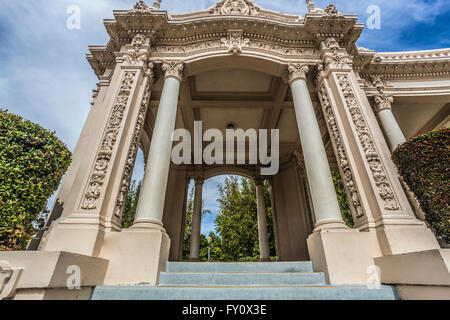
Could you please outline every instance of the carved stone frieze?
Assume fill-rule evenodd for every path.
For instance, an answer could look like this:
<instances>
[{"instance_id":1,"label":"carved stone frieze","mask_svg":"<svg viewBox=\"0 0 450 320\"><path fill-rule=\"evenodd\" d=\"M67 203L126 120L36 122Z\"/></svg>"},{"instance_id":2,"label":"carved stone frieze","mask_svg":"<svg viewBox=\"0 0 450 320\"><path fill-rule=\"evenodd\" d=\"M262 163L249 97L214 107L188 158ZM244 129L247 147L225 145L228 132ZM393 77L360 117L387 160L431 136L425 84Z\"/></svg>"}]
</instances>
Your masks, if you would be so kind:
<instances>
[{"instance_id":1,"label":"carved stone frieze","mask_svg":"<svg viewBox=\"0 0 450 320\"><path fill-rule=\"evenodd\" d=\"M379 196L383 202L384 209L393 211L396 210L400 210L399 205L390 183L385 169L378 151L373 137L356 95L352 86L350 78L347 74L339 74L337 76L341 90L345 100L346 106L350 112L351 118L355 127L359 141L363 150L371 171L372 177L377 187Z\"/></svg>"},{"instance_id":2,"label":"carved stone frieze","mask_svg":"<svg viewBox=\"0 0 450 320\"><path fill-rule=\"evenodd\" d=\"M337 160L343 174L343 179L349 193L349 196L358 218L364 216L364 211L361 204L361 200L358 192L350 164L345 150L340 132L336 122L336 118L325 86L323 84L319 92L319 97L326 120L331 139L333 139L336 150Z\"/></svg>"},{"instance_id":3,"label":"carved stone frieze","mask_svg":"<svg viewBox=\"0 0 450 320\"><path fill-rule=\"evenodd\" d=\"M120 219L122 215L125 203L127 198L131 180L138 150L139 150L140 139L146 116L149 104L151 91L151 87L153 83L153 71L147 71L147 75L148 79L140 108L139 113L131 139L131 142L127 157L127 160L123 172L121 182L121 186L117 197L116 204L114 211L115 216ZM150 65L148 69L152 69L153 65Z\"/></svg>"},{"instance_id":4,"label":"carved stone frieze","mask_svg":"<svg viewBox=\"0 0 450 320\"><path fill-rule=\"evenodd\" d=\"M97 201L101 195L104 182L109 166L111 159L127 106L132 87L135 81L136 71L126 71L124 74L119 91L114 104L101 144L88 185L82 200L81 209L88 210L93 210L97 208Z\"/></svg>"}]
</instances>

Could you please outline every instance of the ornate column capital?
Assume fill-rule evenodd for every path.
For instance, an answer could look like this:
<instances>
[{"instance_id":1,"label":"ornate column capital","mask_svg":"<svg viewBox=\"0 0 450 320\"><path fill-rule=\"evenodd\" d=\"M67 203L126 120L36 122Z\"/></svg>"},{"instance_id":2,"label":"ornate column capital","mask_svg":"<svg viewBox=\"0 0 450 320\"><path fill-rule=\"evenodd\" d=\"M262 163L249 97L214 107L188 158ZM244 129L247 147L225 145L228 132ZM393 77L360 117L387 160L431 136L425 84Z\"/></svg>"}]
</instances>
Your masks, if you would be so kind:
<instances>
[{"instance_id":1,"label":"ornate column capital","mask_svg":"<svg viewBox=\"0 0 450 320\"><path fill-rule=\"evenodd\" d=\"M194 176L195 185L203 185L205 180L205 176L202 174L198 174Z\"/></svg>"},{"instance_id":2,"label":"ornate column capital","mask_svg":"<svg viewBox=\"0 0 450 320\"><path fill-rule=\"evenodd\" d=\"M385 93L385 87L380 77L378 76L374 76L370 78L372 85L377 89L377 93L371 96L372 107L376 113L386 109L392 109L392 103L394 102L394 98L392 94L389 94Z\"/></svg>"},{"instance_id":3,"label":"ornate column capital","mask_svg":"<svg viewBox=\"0 0 450 320\"><path fill-rule=\"evenodd\" d=\"M307 80L307 74L309 71L309 66L308 64L294 63L290 63L287 68L287 72L286 79L285 79L288 84L292 84L295 80Z\"/></svg>"},{"instance_id":4,"label":"ornate column capital","mask_svg":"<svg viewBox=\"0 0 450 320\"><path fill-rule=\"evenodd\" d=\"M162 64L162 71L163 69L165 79L170 78L168 77L173 77L177 79L181 82L183 80L184 62L180 61L164 61Z\"/></svg>"}]
</instances>

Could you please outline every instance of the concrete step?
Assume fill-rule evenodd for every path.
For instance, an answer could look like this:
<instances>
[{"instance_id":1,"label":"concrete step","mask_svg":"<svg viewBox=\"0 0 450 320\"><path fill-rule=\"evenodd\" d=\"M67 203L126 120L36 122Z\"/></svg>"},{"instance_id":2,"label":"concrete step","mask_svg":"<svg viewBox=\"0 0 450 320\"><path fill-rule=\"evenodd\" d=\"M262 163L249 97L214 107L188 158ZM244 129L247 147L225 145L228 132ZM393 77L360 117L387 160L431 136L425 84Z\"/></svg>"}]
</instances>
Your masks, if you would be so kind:
<instances>
[{"instance_id":1,"label":"concrete step","mask_svg":"<svg viewBox=\"0 0 450 320\"><path fill-rule=\"evenodd\" d=\"M93 300L193 300L197 301L204 300L306 300L394 300L398 299L396 291L393 286L382 286L381 289L375 289L371 290L364 286L314 286L308 287L304 286L296 287L292 286L288 287L222 287L180 287L146 286L120 287L99 286L95 288L91 298Z\"/></svg>"},{"instance_id":2,"label":"concrete step","mask_svg":"<svg viewBox=\"0 0 450 320\"><path fill-rule=\"evenodd\" d=\"M251 262L247 263L217 263L173 262L169 262L166 269L166 272L170 272L203 273L201 272L209 273L216 272L220 273L233 272L233 273L240 272L262 273L301 272L313 272L313 267L312 262L308 261L309 262L279 262L255 263Z\"/></svg>"},{"instance_id":3,"label":"concrete step","mask_svg":"<svg viewBox=\"0 0 450 320\"><path fill-rule=\"evenodd\" d=\"M264 273L237 273L228 272L224 273L160 273L160 286L170 285L187 286L185 285L202 286L237 286L260 285L265 286L316 285L326 285L324 273Z\"/></svg>"}]
</instances>

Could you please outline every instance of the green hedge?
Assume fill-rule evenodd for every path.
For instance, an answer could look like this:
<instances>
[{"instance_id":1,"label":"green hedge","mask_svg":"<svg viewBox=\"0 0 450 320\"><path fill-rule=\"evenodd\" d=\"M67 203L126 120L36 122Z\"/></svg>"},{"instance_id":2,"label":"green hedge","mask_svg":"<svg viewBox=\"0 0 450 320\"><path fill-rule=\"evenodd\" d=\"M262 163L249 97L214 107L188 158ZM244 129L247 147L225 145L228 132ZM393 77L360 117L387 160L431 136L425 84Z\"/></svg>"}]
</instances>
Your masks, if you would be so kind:
<instances>
[{"instance_id":1,"label":"green hedge","mask_svg":"<svg viewBox=\"0 0 450 320\"><path fill-rule=\"evenodd\" d=\"M45 210L47 200L58 187L61 178L71 162L71 153L66 147L55 135L40 126L8 112L0 109L0 250L24 250L35 231L34 225L40 213Z\"/></svg>"},{"instance_id":2,"label":"green hedge","mask_svg":"<svg viewBox=\"0 0 450 320\"><path fill-rule=\"evenodd\" d=\"M449 207L450 199L450 129L441 129L411 139L397 148L393 154L393 160L399 169L400 174L404 180L416 197L425 213L427 222L442 243L450 243L450 211Z\"/></svg>"}]
</instances>

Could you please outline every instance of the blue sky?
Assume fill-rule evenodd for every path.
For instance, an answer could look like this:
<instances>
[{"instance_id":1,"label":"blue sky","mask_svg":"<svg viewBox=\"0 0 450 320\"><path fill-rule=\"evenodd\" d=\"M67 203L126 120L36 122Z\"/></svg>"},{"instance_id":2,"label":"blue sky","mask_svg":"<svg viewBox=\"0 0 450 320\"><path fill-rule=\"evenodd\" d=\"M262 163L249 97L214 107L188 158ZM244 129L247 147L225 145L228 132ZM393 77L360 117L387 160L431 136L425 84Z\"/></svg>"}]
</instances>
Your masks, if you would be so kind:
<instances>
[{"instance_id":1,"label":"blue sky","mask_svg":"<svg viewBox=\"0 0 450 320\"><path fill-rule=\"evenodd\" d=\"M16 113L53 131L73 150L89 110L92 93L97 80L84 56L91 44L101 45L106 44L108 37L101 20L105 18L113 18L112 11L116 9L130 9L136 0L0 0L0 107ZM368 6L377 5L381 10L381 29L375 30L365 29L358 43L359 46L381 51L425 50L450 47L450 0L316 0L316 6L323 8L333 2L341 12L359 15L361 23L365 23L370 16L367 12ZM163 0L161 8L171 13L180 13L205 9L215 4L216 0ZM304 15L306 11L305 0L261 0L255 2L264 8L282 12ZM223 181L223 176L206 181L204 191L205 208L217 212L217 183ZM77 30L70 30L65 26L69 15L66 9L71 5L78 5L81 10L81 28ZM213 229L214 214L204 219L202 230L205 234ZM140 153L135 172L135 179L143 176L143 159ZM152 0L146 0L150 5Z\"/></svg>"}]
</instances>

